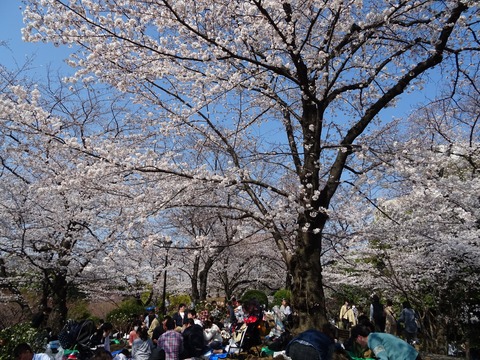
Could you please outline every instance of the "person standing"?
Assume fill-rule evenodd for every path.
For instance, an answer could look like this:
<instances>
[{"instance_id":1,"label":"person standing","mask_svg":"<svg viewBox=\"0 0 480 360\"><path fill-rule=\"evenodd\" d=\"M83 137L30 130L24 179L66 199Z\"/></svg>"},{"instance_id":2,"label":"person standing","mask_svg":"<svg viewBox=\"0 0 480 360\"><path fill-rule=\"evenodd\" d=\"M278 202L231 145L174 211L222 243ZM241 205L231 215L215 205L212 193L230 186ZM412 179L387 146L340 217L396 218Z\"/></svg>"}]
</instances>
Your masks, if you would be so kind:
<instances>
[{"instance_id":1,"label":"person standing","mask_svg":"<svg viewBox=\"0 0 480 360\"><path fill-rule=\"evenodd\" d=\"M235 329L237 321L236 318L235 314L234 301L236 301L233 297L233 300L229 300L227 303L228 320L230 325L231 329Z\"/></svg>"},{"instance_id":2,"label":"person standing","mask_svg":"<svg viewBox=\"0 0 480 360\"><path fill-rule=\"evenodd\" d=\"M402 304L403 308L400 315L398 319L398 323L404 323L404 334L405 338L408 343L414 345L417 340L417 333L418 329L416 321L416 316L415 312L408 301L404 301Z\"/></svg>"},{"instance_id":3,"label":"person standing","mask_svg":"<svg viewBox=\"0 0 480 360\"><path fill-rule=\"evenodd\" d=\"M348 319L346 318L346 314L349 308L349 301L347 300L346 299L343 305L342 305L339 313L339 317L340 325L342 329L347 329Z\"/></svg>"},{"instance_id":4,"label":"person standing","mask_svg":"<svg viewBox=\"0 0 480 360\"><path fill-rule=\"evenodd\" d=\"M385 313L384 309L383 304L381 304L379 296L375 294L375 295L372 296L372 302L370 308L370 321L374 323L375 327L375 332L384 332L385 330Z\"/></svg>"},{"instance_id":5,"label":"person standing","mask_svg":"<svg viewBox=\"0 0 480 360\"><path fill-rule=\"evenodd\" d=\"M395 312L393 308L393 302L391 299L387 299L386 303L385 312L385 321L386 319L385 326L385 332L390 334L395 335L397 331L396 332L397 324L396 326L397 320L396 322Z\"/></svg>"},{"instance_id":6,"label":"person standing","mask_svg":"<svg viewBox=\"0 0 480 360\"><path fill-rule=\"evenodd\" d=\"M347 311L344 316L344 320L346 320L344 323L344 329L348 329L347 330L356 325L357 325L357 318L353 310L353 306L349 306Z\"/></svg>"},{"instance_id":7,"label":"person standing","mask_svg":"<svg viewBox=\"0 0 480 360\"><path fill-rule=\"evenodd\" d=\"M187 321L188 317L186 309L186 305L184 303L180 303L178 307L178 310L172 317L177 327L183 327L183 326Z\"/></svg>"}]
</instances>

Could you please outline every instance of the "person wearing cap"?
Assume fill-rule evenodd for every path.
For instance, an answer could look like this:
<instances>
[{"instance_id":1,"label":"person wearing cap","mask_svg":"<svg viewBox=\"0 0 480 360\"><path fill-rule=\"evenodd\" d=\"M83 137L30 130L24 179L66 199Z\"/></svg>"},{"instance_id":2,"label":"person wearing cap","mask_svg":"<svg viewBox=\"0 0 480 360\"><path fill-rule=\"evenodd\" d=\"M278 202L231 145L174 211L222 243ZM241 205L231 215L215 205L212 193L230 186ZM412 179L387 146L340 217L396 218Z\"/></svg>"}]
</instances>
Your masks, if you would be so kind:
<instances>
[{"instance_id":1,"label":"person wearing cap","mask_svg":"<svg viewBox=\"0 0 480 360\"><path fill-rule=\"evenodd\" d=\"M369 348L374 354L376 359L383 360L422 360L416 349L405 341L393 335L385 333L373 332L371 330L368 326L360 324L351 328L351 338L364 349Z\"/></svg>"}]
</instances>

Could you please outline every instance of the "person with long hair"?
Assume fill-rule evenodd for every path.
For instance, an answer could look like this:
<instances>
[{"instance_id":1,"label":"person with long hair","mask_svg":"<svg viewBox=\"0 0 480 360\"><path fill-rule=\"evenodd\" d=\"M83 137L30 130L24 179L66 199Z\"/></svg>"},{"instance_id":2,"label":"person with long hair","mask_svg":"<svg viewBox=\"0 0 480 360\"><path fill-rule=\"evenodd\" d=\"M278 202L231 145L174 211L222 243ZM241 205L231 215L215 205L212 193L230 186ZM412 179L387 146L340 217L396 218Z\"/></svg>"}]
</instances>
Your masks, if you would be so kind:
<instances>
[{"instance_id":1,"label":"person with long hair","mask_svg":"<svg viewBox=\"0 0 480 360\"><path fill-rule=\"evenodd\" d=\"M398 319L398 323L404 323L404 334L406 341L410 344L414 345L417 340L417 335L418 327L416 321L416 314L408 301L404 301L402 304L403 308Z\"/></svg>"},{"instance_id":2,"label":"person with long hair","mask_svg":"<svg viewBox=\"0 0 480 360\"><path fill-rule=\"evenodd\" d=\"M133 341L131 354L133 360L148 360L152 351L153 347L153 343L149 336L148 331L145 327L141 327L137 330L138 338Z\"/></svg>"}]
</instances>

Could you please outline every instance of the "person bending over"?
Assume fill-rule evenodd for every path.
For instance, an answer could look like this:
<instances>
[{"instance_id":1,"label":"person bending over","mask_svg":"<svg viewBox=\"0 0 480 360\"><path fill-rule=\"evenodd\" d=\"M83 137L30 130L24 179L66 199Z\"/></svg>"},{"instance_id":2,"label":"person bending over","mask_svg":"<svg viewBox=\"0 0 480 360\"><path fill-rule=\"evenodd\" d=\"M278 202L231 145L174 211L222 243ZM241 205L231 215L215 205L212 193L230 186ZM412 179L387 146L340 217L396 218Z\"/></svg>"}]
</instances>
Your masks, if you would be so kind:
<instances>
[{"instance_id":1,"label":"person bending over","mask_svg":"<svg viewBox=\"0 0 480 360\"><path fill-rule=\"evenodd\" d=\"M362 325L356 325L351 330L351 338L364 349L368 348L374 352L376 359L383 360L421 360L420 356L416 349L405 341L393 335L385 333L371 332L371 330L368 326Z\"/></svg>"}]
</instances>

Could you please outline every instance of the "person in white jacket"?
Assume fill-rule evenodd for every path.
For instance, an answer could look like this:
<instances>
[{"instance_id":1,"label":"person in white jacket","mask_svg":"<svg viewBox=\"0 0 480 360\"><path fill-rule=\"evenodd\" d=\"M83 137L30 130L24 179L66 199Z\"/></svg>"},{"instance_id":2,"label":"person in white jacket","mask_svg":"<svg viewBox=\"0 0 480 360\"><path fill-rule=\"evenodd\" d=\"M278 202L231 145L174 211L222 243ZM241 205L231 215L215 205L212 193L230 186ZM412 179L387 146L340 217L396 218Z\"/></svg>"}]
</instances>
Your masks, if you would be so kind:
<instances>
[{"instance_id":1,"label":"person in white jacket","mask_svg":"<svg viewBox=\"0 0 480 360\"><path fill-rule=\"evenodd\" d=\"M218 350L222 348L223 344L223 339L222 337L220 328L213 322L213 318L211 317L206 321L204 323L204 337L208 347L213 350Z\"/></svg>"}]
</instances>

